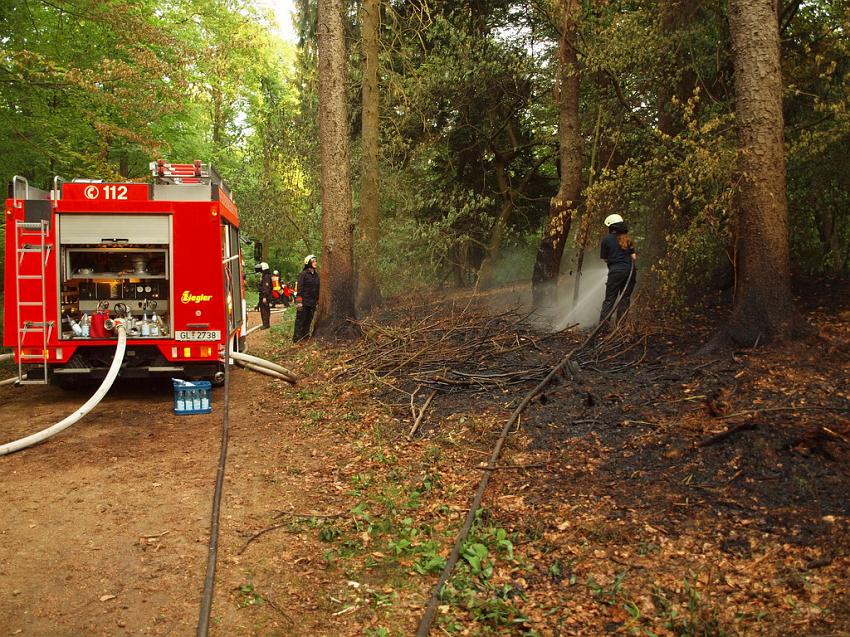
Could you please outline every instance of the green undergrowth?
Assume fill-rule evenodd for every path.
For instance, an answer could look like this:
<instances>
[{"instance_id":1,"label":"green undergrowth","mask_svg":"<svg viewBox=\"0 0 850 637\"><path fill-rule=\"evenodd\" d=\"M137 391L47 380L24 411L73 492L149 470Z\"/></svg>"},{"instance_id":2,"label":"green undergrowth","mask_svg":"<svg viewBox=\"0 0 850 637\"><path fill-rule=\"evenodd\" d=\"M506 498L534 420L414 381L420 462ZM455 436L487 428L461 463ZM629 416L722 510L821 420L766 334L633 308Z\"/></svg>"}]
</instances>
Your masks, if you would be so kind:
<instances>
[{"instance_id":1,"label":"green undergrowth","mask_svg":"<svg viewBox=\"0 0 850 637\"><path fill-rule=\"evenodd\" d=\"M377 426L365 434L369 442L359 449L359 469L347 477L348 494L355 503L345 514L334 518L310 518L293 522L294 531L313 533L326 546L323 555L326 563L363 586L358 592L360 603L368 603L373 613L373 624L363 633L370 635L402 635L408 631L412 613L417 616L424 612L427 596L443 569L466 513L460 508L466 500L468 484L457 485L441 470L442 450L438 444L425 447L413 457L398 458L397 448L386 442L386 432ZM454 634L470 628L472 635L510 634L533 635L518 604L522 599L522 591L503 574L522 571L524 566L514 553L515 536L490 522L486 513L478 515L452 579L440 599L440 614L437 620L441 632ZM356 427L361 417L356 411L348 410L346 421Z\"/></svg>"},{"instance_id":2,"label":"green undergrowth","mask_svg":"<svg viewBox=\"0 0 850 637\"><path fill-rule=\"evenodd\" d=\"M270 331L273 338L276 343L287 344L291 343L293 339L295 318L296 312L293 306L287 309L281 314L277 314L277 320L273 322Z\"/></svg>"},{"instance_id":3,"label":"green undergrowth","mask_svg":"<svg viewBox=\"0 0 850 637\"><path fill-rule=\"evenodd\" d=\"M440 615L437 621L441 629L450 634L467 634L466 630L471 624L477 628L470 634L481 635L506 634L532 636L540 635L529 625L529 619L522 610L522 604L526 599L523 585L518 581L528 569L528 565L515 555L514 548L517 536L500 527L485 523L486 512L479 511L469 535L462 548L459 560L452 577L440 595Z\"/></svg>"}]
</instances>

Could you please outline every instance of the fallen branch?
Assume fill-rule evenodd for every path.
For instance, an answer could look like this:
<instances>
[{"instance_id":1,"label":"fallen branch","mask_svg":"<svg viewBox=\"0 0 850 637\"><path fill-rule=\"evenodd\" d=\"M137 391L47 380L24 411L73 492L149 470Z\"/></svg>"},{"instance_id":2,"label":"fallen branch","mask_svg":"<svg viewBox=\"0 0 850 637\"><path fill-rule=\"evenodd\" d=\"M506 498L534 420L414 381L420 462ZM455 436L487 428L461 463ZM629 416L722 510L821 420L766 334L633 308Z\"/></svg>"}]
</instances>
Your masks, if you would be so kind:
<instances>
[{"instance_id":1,"label":"fallen branch","mask_svg":"<svg viewBox=\"0 0 850 637\"><path fill-rule=\"evenodd\" d=\"M267 533L289 525L291 523L287 521L269 526L259 531L249 538L243 546L238 552L239 556L243 553L251 543ZM289 513L289 517L310 518L330 518L341 517L344 513L328 514L307 514Z\"/></svg>"},{"instance_id":2,"label":"fallen branch","mask_svg":"<svg viewBox=\"0 0 850 637\"><path fill-rule=\"evenodd\" d=\"M742 411L718 417L724 420L742 416L773 412L792 411L811 411L818 410L836 412L842 413L846 412L850 412L850 408L846 408L825 406L802 406L798 407L774 407Z\"/></svg>"},{"instance_id":3,"label":"fallen branch","mask_svg":"<svg viewBox=\"0 0 850 637\"><path fill-rule=\"evenodd\" d=\"M280 528L287 526L290 522L284 522L267 527L259 531L249 538L237 554L241 555L248 547L252 542L256 540L260 537L267 533Z\"/></svg>"},{"instance_id":4,"label":"fallen branch","mask_svg":"<svg viewBox=\"0 0 850 637\"><path fill-rule=\"evenodd\" d=\"M145 535L141 535L140 538L143 539L152 539L161 537L169 533L170 533L170 529L165 531L157 534Z\"/></svg>"},{"instance_id":5,"label":"fallen branch","mask_svg":"<svg viewBox=\"0 0 850 637\"><path fill-rule=\"evenodd\" d=\"M277 519L287 516L298 518L306 518L329 519L340 517L346 514L342 512L338 513L323 514L313 513L297 513L286 511L278 511L274 517Z\"/></svg>"},{"instance_id":6,"label":"fallen branch","mask_svg":"<svg viewBox=\"0 0 850 637\"><path fill-rule=\"evenodd\" d=\"M412 441L413 437L415 434L421 422L426 411L432 400L437 393L437 391L433 390L426 400L417 417L413 425L408 434L407 439L408 441Z\"/></svg>"},{"instance_id":7,"label":"fallen branch","mask_svg":"<svg viewBox=\"0 0 850 637\"><path fill-rule=\"evenodd\" d=\"M646 567L645 565L636 563L631 563L612 555L607 557L613 562L629 568L640 569L645 569Z\"/></svg>"},{"instance_id":8,"label":"fallen branch","mask_svg":"<svg viewBox=\"0 0 850 637\"><path fill-rule=\"evenodd\" d=\"M806 564L805 569L808 570L812 570L830 565L833 561L833 557L823 557L811 561Z\"/></svg>"},{"instance_id":9,"label":"fallen branch","mask_svg":"<svg viewBox=\"0 0 850 637\"><path fill-rule=\"evenodd\" d=\"M290 616L269 597L256 591L256 588L255 590L260 596L268 605L270 607L279 613L284 617L288 618Z\"/></svg>"},{"instance_id":10,"label":"fallen branch","mask_svg":"<svg viewBox=\"0 0 850 637\"><path fill-rule=\"evenodd\" d=\"M547 465L543 463L531 463L533 464L519 465L498 465L490 467L486 466L477 466L476 469L484 471L511 470L524 470L532 468L545 468Z\"/></svg>"},{"instance_id":11,"label":"fallen branch","mask_svg":"<svg viewBox=\"0 0 850 637\"><path fill-rule=\"evenodd\" d=\"M755 422L746 422L709 437L698 443L698 447L706 447L717 443L739 432L747 430L754 430L759 424Z\"/></svg>"},{"instance_id":12,"label":"fallen branch","mask_svg":"<svg viewBox=\"0 0 850 637\"><path fill-rule=\"evenodd\" d=\"M835 438L841 441L846 444L850 444L847 438L824 426L819 429L829 437Z\"/></svg>"}]
</instances>

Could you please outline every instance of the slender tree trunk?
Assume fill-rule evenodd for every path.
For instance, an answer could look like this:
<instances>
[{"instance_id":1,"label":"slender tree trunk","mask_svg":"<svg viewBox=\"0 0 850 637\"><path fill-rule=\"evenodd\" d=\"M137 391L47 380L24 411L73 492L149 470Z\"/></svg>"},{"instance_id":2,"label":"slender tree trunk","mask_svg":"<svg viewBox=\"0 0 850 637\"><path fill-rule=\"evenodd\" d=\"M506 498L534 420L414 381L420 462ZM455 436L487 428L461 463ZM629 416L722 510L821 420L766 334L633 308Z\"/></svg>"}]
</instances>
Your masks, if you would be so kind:
<instances>
[{"instance_id":1,"label":"slender tree trunk","mask_svg":"<svg viewBox=\"0 0 850 637\"><path fill-rule=\"evenodd\" d=\"M379 253L380 172L379 167L379 108L380 100L378 74L378 65L380 18L380 0L364 0L361 11L361 20L364 62L362 86L362 145L363 149L360 228L361 252L359 261L358 284L358 305L364 312L383 302L377 275L377 260Z\"/></svg>"},{"instance_id":2,"label":"slender tree trunk","mask_svg":"<svg viewBox=\"0 0 850 637\"><path fill-rule=\"evenodd\" d=\"M580 7L578 0L564 0L561 19L561 34L559 46L560 60L560 116L559 129L561 180L558 193L551 199L548 220L539 246L532 277L533 300L535 308L541 308L553 301L557 286L563 251L577 207L581 192L582 151L579 112L579 72L577 52L574 45L578 30Z\"/></svg>"},{"instance_id":3,"label":"slender tree trunk","mask_svg":"<svg viewBox=\"0 0 850 637\"><path fill-rule=\"evenodd\" d=\"M321 288L314 333L326 335L349 329L348 319L355 318L352 208L346 82L346 52L344 36L342 0L318 0L319 82L319 126L320 144L323 252L320 266Z\"/></svg>"},{"instance_id":4,"label":"slender tree trunk","mask_svg":"<svg viewBox=\"0 0 850 637\"><path fill-rule=\"evenodd\" d=\"M665 137L675 137L681 130L681 125L673 116L672 106L673 96L684 104L693 94L696 78L692 71L687 70L690 54L687 48L679 45L682 37L679 32L693 21L694 7L688 0L664 0L660 5L658 28L661 36L669 42L664 53L669 71L660 73L656 96L658 109L658 131ZM654 298L660 289L660 278L656 266L667 253L667 235L670 231L672 196L666 184L660 183L655 196L654 208L646 223L646 238L641 250L641 294ZM675 81L673 73L680 74L679 79Z\"/></svg>"},{"instance_id":5,"label":"slender tree trunk","mask_svg":"<svg viewBox=\"0 0 850 637\"><path fill-rule=\"evenodd\" d=\"M785 161L783 138L782 87L778 23L775 0L729 0L729 17L735 77L737 127L739 139L738 165L741 179L737 203L737 287L732 316L727 331L736 343L751 345L759 338L763 342L790 338L795 317L791 293Z\"/></svg>"},{"instance_id":6,"label":"slender tree trunk","mask_svg":"<svg viewBox=\"0 0 850 637\"><path fill-rule=\"evenodd\" d=\"M121 150L119 157L119 174L125 179L129 178L129 156L127 150Z\"/></svg>"},{"instance_id":7,"label":"slender tree trunk","mask_svg":"<svg viewBox=\"0 0 850 637\"><path fill-rule=\"evenodd\" d=\"M836 216L835 211L825 206L821 206L817 213L817 217L819 224L818 230L824 252L826 256L824 266L831 271L837 274L841 272L842 267L842 255L840 235L836 226Z\"/></svg>"},{"instance_id":8,"label":"slender tree trunk","mask_svg":"<svg viewBox=\"0 0 850 637\"><path fill-rule=\"evenodd\" d=\"M573 307L578 303L583 269L583 263L589 236L590 224L593 220L593 212L589 204L585 209L583 217L578 215L579 225L576 238L576 263L572 301ZM588 188L593 185L595 177L602 113L601 105L597 112L597 118L594 133L594 141L592 149L588 174Z\"/></svg>"},{"instance_id":9,"label":"slender tree trunk","mask_svg":"<svg viewBox=\"0 0 850 637\"><path fill-rule=\"evenodd\" d=\"M467 245L452 248L450 252L451 258L451 266L454 283L456 288L462 288L466 285L464 275L467 260L466 255Z\"/></svg>"},{"instance_id":10,"label":"slender tree trunk","mask_svg":"<svg viewBox=\"0 0 850 637\"><path fill-rule=\"evenodd\" d=\"M213 87L211 96L213 109L212 116L212 141L215 146L219 146L223 140L223 119L222 96L220 89Z\"/></svg>"},{"instance_id":11,"label":"slender tree trunk","mask_svg":"<svg viewBox=\"0 0 850 637\"><path fill-rule=\"evenodd\" d=\"M479 288L483 290L488 289L492 283L493 267L498 257L506 228L514 209L514 202L506 172L506 165L503 159L497 155L495 163L495 173L499 190L502 194L503 201L499 216L492 227L484 259L479 269L478 282Z\"/></svg>"}]
</instances>

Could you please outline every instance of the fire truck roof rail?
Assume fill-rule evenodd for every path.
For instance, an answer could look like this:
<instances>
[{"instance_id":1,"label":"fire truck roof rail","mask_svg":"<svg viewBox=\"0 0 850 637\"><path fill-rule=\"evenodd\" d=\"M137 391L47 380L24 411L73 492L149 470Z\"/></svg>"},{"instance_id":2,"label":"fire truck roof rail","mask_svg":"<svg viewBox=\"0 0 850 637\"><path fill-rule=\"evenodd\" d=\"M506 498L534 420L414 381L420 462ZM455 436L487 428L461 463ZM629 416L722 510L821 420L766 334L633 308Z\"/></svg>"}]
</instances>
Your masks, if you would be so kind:
<instances>
[{"instance_id":1,"label":"fire truck roof rail","mask_svg":"<svg viewBox=\"0 0 850 637\"><path fill-rule=\"evenodd\" d=\"M9 184L8 191L8 198L17 200L50 199L50 194L46 191L30 186L27 179L19 175L15 175Z\"/></svg>"},{"instance_id":2,"label":"fire truck roof rail","mask_svg":"<svg viewBox=\"0 0 850 637\"><path fill-rule=\"evenodd\" d=\"M156 184L170 185L191 184L217 184L230 196L230 188L215 169L210 164L195 160L192 164L169 163L161 158L149 165Z\"/></svg>"}]
</instances>

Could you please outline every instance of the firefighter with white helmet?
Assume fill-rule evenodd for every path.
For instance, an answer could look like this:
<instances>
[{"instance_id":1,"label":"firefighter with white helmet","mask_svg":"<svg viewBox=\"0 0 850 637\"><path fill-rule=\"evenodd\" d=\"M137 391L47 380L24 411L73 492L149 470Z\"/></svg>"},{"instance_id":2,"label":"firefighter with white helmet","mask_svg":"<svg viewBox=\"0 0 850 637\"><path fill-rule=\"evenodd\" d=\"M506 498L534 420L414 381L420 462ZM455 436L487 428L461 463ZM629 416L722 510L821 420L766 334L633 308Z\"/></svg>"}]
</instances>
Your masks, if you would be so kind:
<instances>
[{"instance_id":1,"label":"firefighter with white helmet","mask_svg":"<svg viewBox=\"0 0 850 637\"><path fill-rule=\"evenodd\" d=\"M296 286L296 309L297 307L293 341L297 342L310 336L310 328L318 302L319 297L320 279L317 270L317 259L315 255L311 254L304 258L304 266L298 278Z\"/></svg>"},{"instance_id":2,"label":"firefighter with white helmet","mask_svg":"<svg viewBox=\"0 0 850 637\"><path fill-rule=\"evenodd\" d=\"M606 217L603 222L609 231L601 242L600 257L605 260L608 267L608 275L605 296L600 317L600 322L608 318L618 298L622 294L617 310L620 317L629 306L631 295L635 285L637 271L635 264L637 256L634 243L628 233L628 226L620 214L611 214Z\"/></svg>"},{"instance_id":3,"label":"firefighter with white helmet","mask_svg":"<svg viewBox=\"0 0 850 637\"><path fill-rule=\"evenodd\" d=\"M624 223L623 217L616 213L607 216L604 221L604 225L610 228L611 225L617 223Z\"/></svg>"},{"instance_id":4,"label":"firefighter with white helmet","mask_svg":"<svg viewBox=\"0 0 850 637\"><path fill-rule=\"evenodd\" d=\"M262 325L261 329L270 329L270 321L272 294L272 278L269 266L267 262L260 262L259 267L261 275L259 286L259 309L262 321Z\"/></svg>"}]
</instances>

